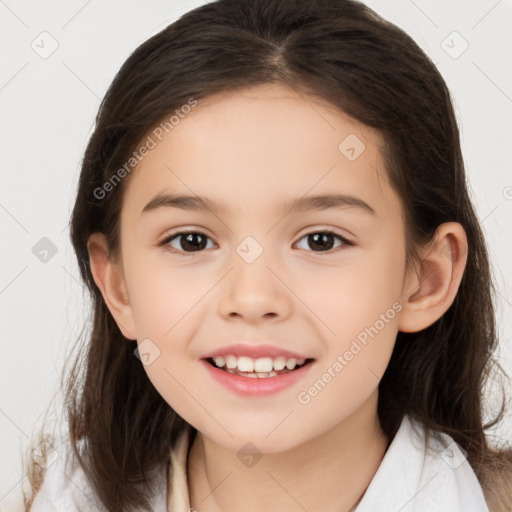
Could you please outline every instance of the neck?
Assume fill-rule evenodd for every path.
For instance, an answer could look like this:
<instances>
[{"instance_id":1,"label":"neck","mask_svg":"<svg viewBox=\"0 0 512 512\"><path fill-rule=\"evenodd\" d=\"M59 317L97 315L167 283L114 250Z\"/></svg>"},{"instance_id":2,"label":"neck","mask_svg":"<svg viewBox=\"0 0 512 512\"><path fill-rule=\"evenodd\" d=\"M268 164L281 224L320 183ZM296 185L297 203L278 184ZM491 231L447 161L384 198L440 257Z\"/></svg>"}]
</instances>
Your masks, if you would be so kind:
<instances>
[{"instance_id":1,"label":"neck","mask_svg":"<svg viewBox=\"0 0 512 512\"><path fill-rule=\"evenodd\" d=\"M241 510L248 512L258 512L262 510L277 510L288 512L300 510L344 511L348 512L358 503L378 468L387 448L388 440L381 428L377 414L377 391L361 407L340 423L320 436L284 452L264 454L263 458L252 467L244 468L237 457L237 453L218 445L198 432L190 451L187 468L188 474L190 505L199 512L233 512Z\"/></svg>"}]
</instances>

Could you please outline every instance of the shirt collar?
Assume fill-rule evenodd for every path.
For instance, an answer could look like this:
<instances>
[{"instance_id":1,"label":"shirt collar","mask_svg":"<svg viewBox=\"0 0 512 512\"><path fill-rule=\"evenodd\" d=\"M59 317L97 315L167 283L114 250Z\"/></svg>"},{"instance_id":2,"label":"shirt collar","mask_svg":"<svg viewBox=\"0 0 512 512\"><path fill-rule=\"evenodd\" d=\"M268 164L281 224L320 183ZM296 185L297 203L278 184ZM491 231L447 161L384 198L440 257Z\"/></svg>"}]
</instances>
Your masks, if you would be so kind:
<instances>
[{"instance_id":1,"label":"shirt collar","mask_svg":"<svg viewBox=\"0 0 512 512\"><path fill-rule=\"evenodd\" d=\"M373 512L377 510L399 510L403 512L416 511L425 512L433 510L442 510L446 504L450 504L452 510L459 509L468 512L488 512L480 485L471 467L452 438L446 434L440 434L436 441L434 436L429 444L424 426L405 415L397 432L387 450L384 457L361 500L355 507L354 512ZM190 512L187 473L187 459L193 432L190 426L180 432L175 446L171 449L167 498L167 510L174 512ZM456 459L449 452L455 452ZM452 459L447 458L448 454Z\"/></svg>"}]
</instances>

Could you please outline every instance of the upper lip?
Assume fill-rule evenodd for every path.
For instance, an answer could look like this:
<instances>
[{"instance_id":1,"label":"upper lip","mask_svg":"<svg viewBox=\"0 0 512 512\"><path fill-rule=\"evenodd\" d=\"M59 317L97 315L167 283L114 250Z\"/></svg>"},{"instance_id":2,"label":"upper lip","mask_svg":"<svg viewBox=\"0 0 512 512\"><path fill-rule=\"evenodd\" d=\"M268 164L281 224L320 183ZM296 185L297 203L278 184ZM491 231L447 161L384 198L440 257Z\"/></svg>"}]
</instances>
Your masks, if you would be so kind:
<instances>
[{"instance_id":1,"label":"upper lip","mask_svg":"<svg viewBox=\"0 0 512 512\"><path fill-rule=\"evenodd\" d=\"M200 359L214 358L218 356L222 356L233 355L237 357L244 356L250 357L254 359L265 357L270 357L272 358L282 356L287 358L306 359L312 359L307 356L274 345L268 344L257 344L237 343L220 348L203 355Z\"/></svg>"}]
</instances>

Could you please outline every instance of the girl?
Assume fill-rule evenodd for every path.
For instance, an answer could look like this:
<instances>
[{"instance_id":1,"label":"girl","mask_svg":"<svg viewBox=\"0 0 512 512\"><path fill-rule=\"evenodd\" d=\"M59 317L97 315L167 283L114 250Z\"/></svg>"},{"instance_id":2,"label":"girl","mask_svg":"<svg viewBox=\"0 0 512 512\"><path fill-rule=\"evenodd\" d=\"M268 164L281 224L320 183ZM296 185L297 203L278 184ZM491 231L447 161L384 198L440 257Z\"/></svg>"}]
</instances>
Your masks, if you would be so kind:
<instances>
[{"instance_id":1,"label":"girl","mask_svg":"<svg viewBox=\"0 0 512 512\"><path fill-rule=\"evenodd\" d=\"M484 432L502 419L503 409L485 425L482 395L497 344L486 246L467 191L457 125L447 86L430 60L406 34L354 0L218 0L191 11L138 48L119 71L102 104L84 158L71 225L71 239L95 308L92 331L85 356L79 354L69 375L66 400L69 439L45 439L29 470L33 491L26 496L26 510L188 511L457 511L507 511L512 507L512 452L490 446Z\"/></svg>"}]
</instances>

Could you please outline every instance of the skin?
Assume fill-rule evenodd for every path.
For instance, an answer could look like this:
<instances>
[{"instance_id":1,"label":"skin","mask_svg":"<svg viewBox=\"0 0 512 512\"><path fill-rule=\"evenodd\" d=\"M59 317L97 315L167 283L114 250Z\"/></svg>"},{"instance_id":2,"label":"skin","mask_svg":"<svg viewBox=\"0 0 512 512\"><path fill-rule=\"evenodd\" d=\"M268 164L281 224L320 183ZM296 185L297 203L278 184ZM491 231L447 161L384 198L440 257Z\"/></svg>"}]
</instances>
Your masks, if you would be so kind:
<instances>
[{"instance_id":1,"label":"skin","mask_svg":"<svg viewBox=\"0 0 512 512\"><path fill-rule=\"evenodd\" d=\"M422 260L407 268L402 201L389 184L379 150L379 135L318 98L302 95L282 85L271 84L204 98L145 158L129 178L121 214L121 259L109 259L104 235L95 232L88 241L93 276L124 336L141 342L148 337L161 353L145 370L149 378L168 404L199 431L187 461L191 505L200 512L224 511L299 510L347 511L359 500L379 466L389 441L381 430L377 414L378 385L390 359L398 330L416 332L435 322L452 304L465 267L466 236L460 224L448 223L439 227L432 245L421 250ZM315 358L306 378L272 396L246 398L230 392L212 379L199 360L207 352L243 340L256 344L268 342ZM351 345L356 336L374 323L395 303L401 308L370 341L308 404L298 402L297 395L309 388ZM227 205L226 211L218 212L162 208L142 214L143 207L157 194L162 191L209 197ZM284 203L297 197L337 193L359 197L373 208L374 215L355 205L296 213L287 212ZM209 237L205 250L185 253L178 237L166 245L175 253L157 244L178 231L197 231ZM354 243L346 246L333 237L324 251L308 243L307 234L322 233L329 228ZM264 249L252 264L243 260L235 249L249 235ZM365 144L365 150L352 162L337 147L351 133ZM243 466L236 453L249 441L264 455L253 467Z\"/></svg>"}]
</instances>

